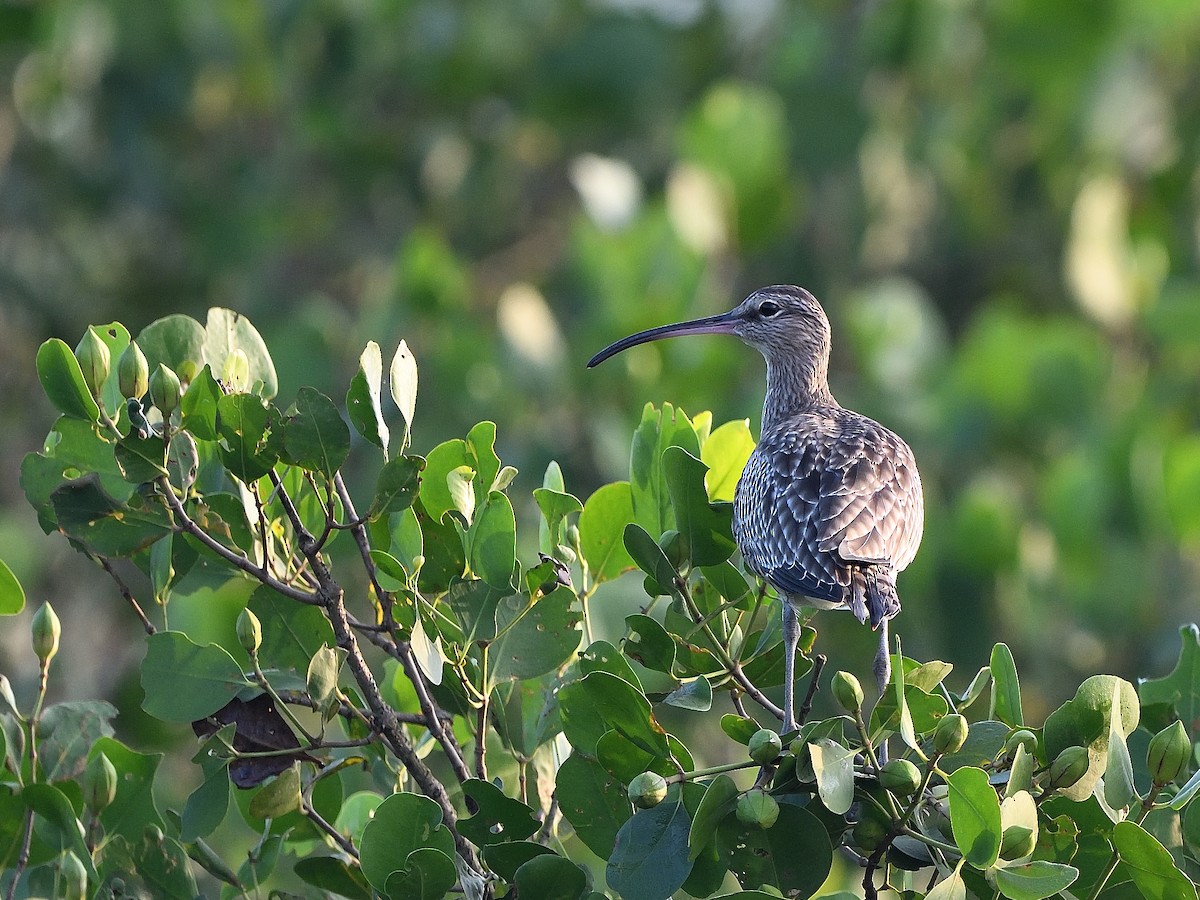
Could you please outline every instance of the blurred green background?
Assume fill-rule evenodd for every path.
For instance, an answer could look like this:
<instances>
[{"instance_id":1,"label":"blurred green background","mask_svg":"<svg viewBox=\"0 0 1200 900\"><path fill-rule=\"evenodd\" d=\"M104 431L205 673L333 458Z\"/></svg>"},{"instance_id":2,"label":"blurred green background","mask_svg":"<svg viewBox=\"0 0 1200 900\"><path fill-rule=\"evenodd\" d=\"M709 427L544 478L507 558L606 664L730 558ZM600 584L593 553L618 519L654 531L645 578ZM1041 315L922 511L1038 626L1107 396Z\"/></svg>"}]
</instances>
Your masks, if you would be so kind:
<instances>
[{"instance_id":1,"label":"blurred green background","mask_svg":"<svg viewBox=\"0 0 1200 900\"><path fill-rule=\"evenodd\" d=\"M779 0L520 0L486 3L391 0L209 0L0 2L0 550L37 604L51 598L65 621L55 699L110 696L136 707L137 632L111 584L57 537L43 537L17 483L21 456L38 445L55 417L37 385L32 358L41 340L58 335L74 345L88 324L120 320L135 332L160 315L224 305L249 315L272 347L285 401L308 383L340 399L366 340L409 341L421 370L414 448L422 452L487 417L499 422L499 453L522 472L513 492L529 527L535 520L529 493L554 458L579 497L626 473L631 430L647 400L759 422L762 360L729 338L694 338L641 347L591 372L583 364L594 351L633 330L725 309L762 283L799 282L823 298L835 328L832 378L839 400L889 424L914 446L926 484L928 520L922 553L901 582L904 612L896 624L910 656L947 658L973 673L997 639L1010 643L1028 687L1026 713L1036 722L1090 673L1163 674L1177 656L1177 626L1200 616L1200 57L1200 6L1190 0L790 2ZM874 638L849 618L826 613L816 622L836 668L865 670ZM26 695L34 672L24 617L0 624L0 666Z\"/></svg>"}]
</instances>

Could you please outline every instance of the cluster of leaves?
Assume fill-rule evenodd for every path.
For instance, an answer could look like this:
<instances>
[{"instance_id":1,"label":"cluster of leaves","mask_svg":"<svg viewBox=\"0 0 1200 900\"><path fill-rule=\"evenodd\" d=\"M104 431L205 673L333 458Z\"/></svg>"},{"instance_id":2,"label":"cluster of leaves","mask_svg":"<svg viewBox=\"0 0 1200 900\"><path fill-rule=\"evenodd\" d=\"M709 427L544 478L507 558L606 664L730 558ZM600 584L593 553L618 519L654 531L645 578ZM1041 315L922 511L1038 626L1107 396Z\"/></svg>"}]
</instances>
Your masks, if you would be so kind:
<instances>
[{"instance_id":1,"label":"cluster of leaves","mask_svg":"<svg viewBox=\"0 0 1200 900\"><path fill-rule=\"evenodd\" d=\"M22 468L22 484L46 531L58 531L109 575L146 632L143 709L158 720L193 726L195 790L167 805L151 789L162 756L142 754L113 739L113 708L100 701L43 706L61 626L48 604L33 619L33 645L43 678L27 713L3 682L0 844L8 895L194 897L198 876L219 880L225 897L304 891L354 898L494 897L659 900L672 896L813 896L827 880L838 847L861 862L869 895L882 883L913 894L1041 900L1064 891L1094 897L1128 883L1149 896L1195 896L1200 817L1190 729L1200 713L1200 631L1186 628L1183 658L1173 675L1135 687L1114 676L1093 676L1037 730L1026 727L1014 660L1003 643L961 694L945 687L950 665L895 656L893 685L869 712L854 676L838 672L832 690L847 715L808 720L824 663L806 626L795 671L810 682L798 733L782 735L761 724L781 717L768 694L784 679L779 600L735 564L729 499L753 443L745 421L713 426L710 415L647 407L633 437L629 480L606 485L581 504L551 464L533 497L540 512L536 561L522 562L509 488L517 472L500 461L489 421L421 456L407 452L417 388L416 364L402 342L385 373L380 347L368 344L343 405L307 387L286 408L276 402L276 372L262 340L245 318L214 308L205 325L181 315L155 321L133 340L119 323L89 329L76 349L49 340L38 355L38 377L62 416ZM247 585L245 608L218 643L169 627L172 594L199 577ZM705 767L662 723L666 707L709 718L722 706L729 763ZM598 588L635 568L643 574L643 602L612 641L592 633ZM360 515L340 471L352 452L382 456L374 488ZM226 858L206 841L232 815L257 835L240 858ZM19 583L0 568L0 602L9 613L23 605ZM989 714L970 725L964 715L991 687ZM903 754L885 762L889 735Z\"/></svg>"}]
</instances>

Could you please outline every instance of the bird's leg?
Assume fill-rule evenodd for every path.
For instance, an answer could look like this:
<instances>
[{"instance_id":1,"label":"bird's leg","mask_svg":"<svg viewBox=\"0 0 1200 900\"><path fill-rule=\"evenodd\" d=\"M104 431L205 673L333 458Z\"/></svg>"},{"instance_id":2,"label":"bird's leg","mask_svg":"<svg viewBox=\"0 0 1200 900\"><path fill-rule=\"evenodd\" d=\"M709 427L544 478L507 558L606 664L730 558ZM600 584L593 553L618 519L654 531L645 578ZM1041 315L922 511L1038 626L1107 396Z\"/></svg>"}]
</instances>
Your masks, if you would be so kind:
<instances>
[{"instance_id":1,"label":"bird's leg","mask_svg":"<svg viewBox=\"0 0 1200 900\"><path fill-rule=\"evenodd\" d=\"M891 670L889 647L889 632L888 621L885 617L880 624L880 641L873 665L873 669L876 679L880 699L883 698L890 682ZM877 749L877 755L880 765L886 764L888 757L888 751L886 737Z\"/></svg>"},{"instance_id":2,"label":"bird's leg","mask_svg":"<svg viewBox=\"0 0 1200 900\"><path fill-rule=\"evenodd\" d=\"M797 730L794 711L794 679L795 657L799 639L800 629L798 609L786 598L783 605L783 617L782 621L784 644L784 716L782 735Z\"/></svg>"}]
</instances>

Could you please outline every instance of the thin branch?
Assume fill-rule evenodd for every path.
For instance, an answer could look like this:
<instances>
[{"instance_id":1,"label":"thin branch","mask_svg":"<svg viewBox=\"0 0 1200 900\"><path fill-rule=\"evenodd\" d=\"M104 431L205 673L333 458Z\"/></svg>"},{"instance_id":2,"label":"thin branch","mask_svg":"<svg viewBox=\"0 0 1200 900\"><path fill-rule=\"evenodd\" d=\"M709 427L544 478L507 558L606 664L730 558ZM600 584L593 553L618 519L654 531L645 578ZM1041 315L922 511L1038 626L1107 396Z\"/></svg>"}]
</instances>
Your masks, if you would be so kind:
<instances>
[{"instance_id":1,"label":"thin branch","mask_svg":"<svg viewBox=\"0 0 1200 900\"><path fill-rule=\"evenodd\" d=\"M810 683L805 697L798 713L798 724L803 725L811 711L814 700L819 688L819 678L827 662L827 657L823 654L817 654L814 658Z\"/></svg>"},{"instance_id":2,"label":"thin branch","mask_svg":"<svg viewBox=\"0 0 1200 900\"><path fill-rule=\"evenodd\" d=\"M115 582L122 596L131 607L141 622L145 631L149 635L155 634L157 629L150 621L125 582L112 566L107 557L90 553L86 554L103 568Z\"/></svg>"}]
</instances>

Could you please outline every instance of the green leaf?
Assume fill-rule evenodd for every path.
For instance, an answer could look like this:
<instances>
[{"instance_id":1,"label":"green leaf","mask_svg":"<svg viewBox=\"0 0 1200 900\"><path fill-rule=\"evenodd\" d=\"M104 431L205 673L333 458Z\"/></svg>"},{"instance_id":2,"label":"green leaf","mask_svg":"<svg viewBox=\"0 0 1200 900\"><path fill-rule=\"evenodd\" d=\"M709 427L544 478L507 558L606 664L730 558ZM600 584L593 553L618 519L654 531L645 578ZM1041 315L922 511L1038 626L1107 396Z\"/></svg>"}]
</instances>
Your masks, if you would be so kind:
<instances>
[{"instance_id":1,"label":"green leaf","mask_svg":"<svg viewBox=\"0 0 1200 900\"><path fill-rule=\"evenodd\" d=\"M689 551L689 558L693 566L714 566L727 561L736 549L732 536L732 505L727 503L711 504L705 486L706 465L681 447L668 447L662 454L663 473L675 514L676 528L683 536Z\"/></svg>"},{"instance_id":2,"label":"green leaf","mask_svg":"<svg viewBox=\"0 0 1200 900\"><path fill-rule=\"evenodd\" d=\"M149 371L154 372L160 363L173 370L183 382L192 380L208 360L205 353L206 332L199 322L186 315L174 314L156 320L141 331L136 340L147 359ZM214 366L216 372L221 372L220 366Z\"/></svg>"},{"instance_id":3,"label":"green leaf","mask_svg":"<svg viewBox=\"0 0 1200 900\"><path fill-rule=\"evenodd\" d=\"M855 751L844 747L835 741L826 738L807 745L811 756L811 762L816 779L822 804L832 813L839 816L844 815L849 809L854 799L854 759Z\"/></svg>"},{"instance_id":4,"label":"green leaf","mask_svg":"<svg viewBox=\"0 0 1200 900\"><path fill-rule=\"evenodd\" d=\"M964 766L973 766L980 767L990 764L1003 748L1011 730L1003 723L987 720L970 724L967 740L959 751L953 754L948 754L942 758L940 765L943 770L951 772Z\"/></svg>"},{"instance_id":5,"label":"green leaf","mask_svg":"<svg viewBox=\"0 0 1200 900\"><path fill-rule=\"evenodd\" d=\"M181 398L181 425L199 440L215 441L219 436L217 428L218 404L224 392L214 376L210 365L205 365L191 382Z\"/></svg>"},{"instance_id":6,"label":"green leaf","mask_svg":"<svg viewBox=\"0 0 1200 900\"><path fill-rule=\"evenodd\" d=\"M964 861L960 860L958 864L952 872L937 883L926 895L925 900L966 900L967 895L965 883L960 873Z\"/></svg>"},{"instance_id":7,"label":"green leaf","mask_svg":"<svg viewBox=\"0 0 1200 900\"><path fill-rule=\"evenodd\" d=\"M594 672L581 679L566 685L558 692L564 732L574 748L585 755L594 756L597 741L605 731L614 730L642 750L655 756L668 757L669 751L665 733L652 714L650 703L643 694L623 679L605 672Z\"/></svg>"},{"instance_id":8,"label":"green leaf","mask_svg":"<svg viewBox=\"0 0 1200 900\"><path fill-rule=\"evenodd\" d=\"M1028 863L1016 866L1001 867L994 870L996 885L1002 895L1012 900L1043 900L1061 892L1075 882L1080 871L1070 866L1041 860L1035 860Z\"/></svg>"},{"instance_id":9,"label":"green leaf","mask_svg":"<svg viewBox=\"0 0 1200 900\"><path fill-rule=\"evenodd\" d=\"M110 721L118 715L116 708L104 701L77 701L52 705L45 710L38 727L38 761L46 781L62 781L77 778L84 770L92 744L103 737L111 736L114 732Z\"/></svg>"},{"instance_id":10,"label":"green leaf","mask_svg":"<svg viewBox=\"0 0 1200 900\"><path fill-rule=\"evenodd\" d=\"M563 543L562 524L567 515L581 512L583 507L579 500L571 494L542 487L534 490L534 498L542 514L540 549L544 554L557 555L559 546Z\"/></svg>"},{"instance_id":11,"label":"green leaf","mask_svg":"<svg viewBox=\"0 0 1200 900\"><path fill-rule=\"evenodd\" d=\"M596 671L605 671L624 679L637 689L642 691L642 683L624 656L610 642L601 640L594 642L581 652L579 658L579 668L583 675Z\"/></svg>"},{"instance_id":12,"label":"green leaf","mask_svg":"<svg viewBox=\"0 0 1200 900\"><path fill-rule=\"evenodd\" d=\"M491 844L525 839L534 834L540 826L530 807L518 800L508 797L493 783L470 778L462 784L464 796L474 802L475 813L469 818L459 819L459 829L462 835L479 847Z\"/></svg>"},{"instance_id":13,"label":"green leaf","mask_svg":"<svg viewBox=\"0 0 1200 900\"><path fill-rule=\"evenodd\" d=\"M115 420L125 401L119 390L118 361L130 342L130 334L124 325L116 320L108 324L92 326L90 330L95 333L108 349L110 358L110 370L101 392L101 404Z\"/></svg>"},{"instance_id":14,"label":"green leaf","mask_svg":"<svg viewBox=\"0 0 1200 900\"><path fill-rule=\"evenodd\" d=\"M751 738L761 727L754 719L742 717L732 714L726 714L722 716L720 724L723 731L734 740L747 746Z\"/></svg>"},{"instance_id":15,"label":"green leaf","mask_svg":"<svg viewBox=\"0 0 1200 900\"><path fill-rule=\"evenodd\" d=\"M1029 791L1032 785L1032 778L1036 765L1036 758L1026 748L1024 744L1019 744L1012 760L1008 782L1005 787L1005 794L1007 798L1021 791Z\"/></svg>"},{"instance_id":16,"label":"green leaf","mask_svg":"<svg viewBox=\"0 0 1200 900\"><path fill-rule=\"evenodd\" d=\"M1161 678L1143 680L1138 687L1142 705L1161 703L1172 706L1185 723L1197 721L1200 717L1200 626L1189 624L1180 628L1181 646L1179 657L1171 673Z\"/></svg>"},{"instance_id":17,"label":"green leaf","mask_svg":"<svg viewBox=\"0 0 1200 900\"><path fill-rule=\"evenodd\" d=\"M391 395L405 421L406 429L406 444L412 428L418 384L418 375L416 363L405 341L401 339L389 368L389 381Z\"/></svg>"},{"instance_id":18,"label":"green leaf","mask_svg":"<svg viewBox=\"0 0 1200 900\"><path fill-rule=\"evenodd\" d=\"M1176 865L1170 853L1160 842L1138 825L1130 821L1122 821L1114 826L1112 836L1113 845L1134 883L1146 900L1196 900L1197 894L1196 886Z\"/></svg>"},{"instance_id":19,"label":"green leaf","mask_svg":"<svg viewBox=\"0 0 1200 900\"><path fill-rule=\"evenodd\" d=\"M906 684L904 688L905 705L909 713L912 730L917 734L928 734L936 728L937 724L948 712L948 704L944 697L936 694L929 694L912 685ZM897 710L896 691L889 689L877 704L871 715L870 722L872 732L881 729L894 732L901 731L901 717Z\"/></svg>"},{"instance_id":20,"label":"green leaf","mask_svg":"<svg viewBox=\"0 0 1200 900\"><path fill-rule=\"evenodd\" d=\"M576 753L563 761L556 775L556 793L563 816L570 822L580 840L601 859L607 859L612 852L618 831L631 815L625 785L619 783L596 761Z\"/></svg>"},{"instance_id":21,"label":"green leaf","mask_svg":"<svg viewBox=\"0 0 1200 900\"><path fill-rule=\"evenodd\" d=\"M351 867L338 858L326 856L309 856L296 862L292 871L306 883L350 900L371 900L371 889L357 866Z\"/></svg>"},{"instance_id":22,"label":"green leaf","mask_svg":"<svg viewBox=\"0 0 1200 900\"><path fill-rule=\"evenodd\" d=\"M555 670L567 662L578 647L582 637L580 626L582 618L574 592L563 586L542 597L517 619L512 618L529 600L524 594L504 598L497 606L497 624L499 635L490 648L489 657L491 665L490 678L493 683L533 678Z\"/></svg>"},{"instance_id":23,"label":"green leaf","mask_svg":"<svg viewBox=\"0 0 1200 900\"><path fill-rule=\"evenodd\" d=\"M521 897L537 898L537 900L579 900L587 889L587 876L580 866L558 855L544 854L537 856L521 865L516 871L513 881L516 894Z\"/></svg>"},{"instance_id":24,"label":"green leaf","mask_svg":"<svg viewBox=\"0 0 1200 900\"><path fill-rule=\"evenodd\" d=\"M817 817L807 810L791 803L781 803L778 818L774 826L765 830L742 823L734 817L726 817L718 830L718 840L722 855L742 886L748 889L770 887L778 890L786 896L802 900L815 894L828 877L833 861L833 850L828 832Z\"/></svg>"},{"instance_id":25,"label":"green leaf","mask_svg":"<svg viewBox=\"0 0 1200 900\"><path fill-rule=\"evenodd\" d=\"M460 439L454 439L438 445L429 452L426 458L426 468L420 484L419 495L423 506L432 520L439 521L445 513L458 507L451 494L447 479L449 475L457 469L465 466L470 469L472 460L468 453L466 442Z\"/></svg>"},{"instance_id":26,"label":"green leaf","mask_svg":"<svg viewBox=\"0 0 1200 900\"><path fill-rule=\"evenodd\" d=\"M990 711L988 718L1001 721L1013 728L1023 727L1024 723L1019 681L1015 664L1011 651L1005 643L996 643L993 648L990 663L990 669L993 679Z\"/></svg>"},{"instance_id":27,"label":"green leaf","mask_svg":"<svg viewBox=\"0 0 1200 900\"><path fill-rule=\"evenodd\" d=\"M506 495L494 490L488 496L475 518L468 535L468 560L472 571L489 584L500 589L511 589L516 561L516 528L514 511Z\"/></svg>"},{"instance_id":28,"label":"green leaf","mask_svg":"<svg viewBox=\"0 0 1200 900\"><path fill-rule=\"evenodd\" d=\"M363 830L359 847L363 874L374 888L382 890L392 872L401 870L401 860L406 860L414 850L427 847L439 850L451 858L455 852L453 838L448 829L443 826L441 810L434 801L420 795L409 793L396 793L384 800L375 810L374 815Z\"/></svg>"},{"instance_id":29,"label":"green leaf","mask_svg":"<svg viewBox=\"0 0 1200 900\"><path fill-rule=\"evenodd\" d=\"M349 429L331 399L311 387L302 387L298 392L295 404L296 413L287 417L283 424L283 440L286 453L294 463L309 471L320 472L330 479L339 470L349 453L351 437Z\"/></svg>"},{"instance_id":30,"label":"green leaf","mask_svg":"<svg viewBox=\"0 0 1200 900\"><path fill-rule=\"evenodd\" d=\"M84 840L84 830L67 796L55 786L42 783L26 785L21 791L21 799L28 808L51 825L55 831L61 846L71 849L85 866L90 878L97 879L97 874L92 864L92 858Z\"/></svg>"},{"instance_id":31,"label":"green leaf","mask_svg":"<svg viewBox=\"0 0 1200 900\"><path fill-rule=\"evenodd\" d=\"M125 480L133 484L139 484L152 481L166 474L167 452L165 443L161 435L153 434L145 438L138 437L135 431L117 442L114 452L116 462Z\"/></svg>"},{"instance_id":32,"label":"green leaf","mask_svg":"<svg viewBox=\"0 0 1200 900\"><path fill-rule=\"evenodd\" d=\"M420 487L421 473L425 467L425 460L418 456L397 456L385 464L378 477L375 494L368 515L370 519L375 520L383 516L404 511L410 507Z\"/></svg>"},{"instance_id":33,"label":"green leaf","mask_svg":"<svg viewBox=\"0 0 1200 900\"><path fill-rule=\"evenodd\" d=\"M279 818L300 809L300 777L298 764L293 764L260 788L251 800L248 808L251 816L262 819Z\"/></svg>"},{"instance_id":34,"label":"green leaf","mask_svg":"<svg viewBox=\"0 0 1200 900\"><path fill-rule=\"evenodd\" d=\"M246 317L232 310L218 307L208 309L203 342L203 357L216 373L223 372L229 357L238 351L245 355L248 366L249 386L253 392L268 400L277 395L278 387L275 367L265 343L258 332ZM182 378L184 372L177 370Z\"/></svg>"},{"instance_id":35,"label":"green leaf","mask_svg":"<svg viewBox=\"0 0 1200 900\"><path fill-rule=\"evenodd\" d=\"M678 574L675 568L668 560L663 551L653 537L638 524L630 523L624 529L623 539L630 556L642 570L664 589L670 590Z\"/></svg>"},{"instance_id":36,"label":"green leaf","mask_svg":"<svg viewBox=\"0 0 1200 900\"><path fill-rule=\"evenodd\" d=\"M1109 731L1104 778L1104 797L1109 806L1115 809L1121 809L1128 806L1137 793L1134 783L1133 765L1122 729L1120 716L1109 716ZM1121 683L1115 680L1113 687L1112 708L1118 708L1121 701Z\"/></svg>"},{"instance_id":37,"label":"green leaf","mask_svg":"<svg viewBox=\"0 0 1200 900\"><path fill-rule=\"evenodd\" d=\"M255 395L251 394L222 395L218 402L218 429L222 442L220 446L220 460L233 475L247 484L254 482L270 471L278 459L278 446L274 411Z\"/></svg>"},{"instance_id":38,"label":"green leaf","mask_svg":"<svg viewBox=\"0 0 1200 900\"><path fill-rule=\"evenodd\" d=\"M0 615L14 615L22 611L25 604L25 593L19 581L8 565L0 558Z\"/></svg>"},{"instance_id":39,"label":"green leaf","mask_svg":"<svg viewBox=\"0 0 1200 900\"><path fill-rule=\"evenodd\" d=\"M669 446L680 446L694 457L700 457L699 443L694 429L686 414L668 404L663 404L661 412L648 403L644 408L641 421L633 437L631 453L631 498L634 521L651 534L658 535L676 526L668 489L665 482L662 464L663 451Z\"/></svg>"},{"instance_id":40,"label":"green leaf","mask_svg":"<svg viewBox=\"0 0 1200 900\"><path fill-rule=\"evenodd\" d=\"M585 503L579 521L581 549L592 579L597 583L613 579L636 566L622 543L625 525L633 518L631 490L629 482L615 482L603 486L591 495Z\"/></svg>"},{"instance_id":41,"label":"green leaf","mask_svg":"<svg viewBox=\"0 0 1200 900\"><path fill-rule=\"evenodd\" d=\"M620 828L606 871L607 883L626 900L666 900L684 883L692 869L693 861L688 855L688 841L691 819L682 801L669 799L652 808L639 811Z\"/></svg>"},{"instance_id":42,"label":"green leaf","mask_svg":"<svg viewBox=\"0 0 1200 900\"><path fill-rule=\"evenodd\" d=\"M369 442L381 448L386 456L390 439L390 432L384 417L381 402L383 367L380 346L374 341L369 341L359 359L359 367L352 379L346 397L347 414L355 430Z\"/></svg>"},{"instance_id":43,"label":"green leaf","mask_svg":"<svg viewBox=\"0 0 1200 900\"><path fill-rule=\"evenodd\" d=\"M700 675L684 683L665 697L663 702L673 707L703 712L711 709L713 696L711 685L706 676Z\"/></svg>"},{"instance_id":44,"label":"green leaf","mask_svg":"<svg viewBox=\"0 0 1200 900\"><path fill-rule=\"evenodd\" d=\"M192 759L203 771L205 780L187 797L181 817L180 830L180 840L189 843L205 838L213 832L224 819L229 807L230 791L229 760L220 757L221 743L232 741L236 726L231 723L224 726L206 739Z\"/></svg>"},{"instance_id":45,"label":"green leaf","mask_svg":"<svg viewBox=\"0 0 1200 900\"><path fill-rule=\"evenodd\" d=\"M1069 746L1078 745L1088 748L1090 764L1087 774L1071 788L1063 789L1062 793L1071 800L1080 801L1088 797L1107 766L1108 744L1115 686L1119 688L1121 733L1126 737L1137 727L1140 717L1140 706L1137 692L1131 684L1112 675L1095 675L1085 680L1077 691L1075 697L1050 714L1045 721L1043 733L1047 757L1051 760Z\"/></svg>"},{"instance_id":46,"label":"green leaf","mask_svg":"<svg viewBox=\"0 0 1200 900\"><path fill-rule=\"evenodd\" d=\"M37 352L36 367L39 379L48 398L59 411L70 417L94 422L99 420L100 411L86 384L78 361L69 346L55 337L43 343Z\"/></svg>"},{"instance_id":47,"label":"green leaf","mask_svg":"<svg viewBox=\"0 0 1200 900\"><path fill-rule=\"evenodd\" d=\"M384 892L390 900L440 900L448 894L457 881L457 873L451 857L441 850L433 848L420 848L407 855L403 870L394 872L387 879Z\"/></svg>"},{"instance_id":48,"label":"green leaf","mask_svg":"<svg viewBox=\"0 0 1200 900\"><path fill-rule=\"evenodd\" d=\"M187 723L204 718L222 708L248 684L238 664L224 649L214 643L199 647L181 632L165 631L147 637L147 652L141 667L141 680L144 692L143 709L151 715L166 722Z\"/></svg>"},{"instance_id":49,"label":"green leaf","mask_svg":"<svg viewBox=\"0 0 1200 900\"><path fill-rule=\"evenodd\" d=\"M160 837L152 832L146 832L137 839L128 839L123 835L109 835L97 851L97 867L105 885L99 896L150 896L158 900L192 900L197 894L197 887L191 873L189 860L181 844L172 837ZM118 878L124 883L123 892L118 893L113 882Z\"/></svg>"},{"instance_id":50,"label":"green leaf","mask_svg":"<svg viewBox=\"0 0 1200 900\"><path fill-rule=\"evenodd\" d=\"M484 859L492 870L504 880L512 882L518 869L525 863L539 856L554 855L554 851L544 845L530 841L516 841L509 843L488 845L482 848Z\"/></svg>"},{"instance_id":51,"label":"green leaf","mask_svg":"<svg viewBox=\"0 0 1200 900\"><path fill-rule=\"evenodd\" d=\"M50 498L59 527L69 537L83 545L95 554L111 557L126 557L146 548L171 532L170 520L158 499L134 494L126 504L118 503L101 486L98 476L92 475L64 484L55 490Z\"/></svg>"},{"instance_id":52,"label":"green leaf","mask_svg":"<svg viewBox=\"0 0 1200 900\"><path fill-rule=\"evenodd\" d=\"M713 501L733 501L737 483L755 446L755 441L751 433L748 419L728 421L715 429L704 442L701 451L701 460L709 468L705 478L708 495Z\"/></svg>"},{"instance_id":53,"label":"green leaf","mask_svg":"<svg viewBox=\"0 0 1200 900\"><path fill-rule=\"evenodd\" d=\"M500 461L494 450L496 435L496 425L488 420L474 425L467 434L466 443L469 456L468 464L477 474L477 485L480 494L486 497L492 491L501 490L496 481L501 468Z\"/></svg>"},{"instance_id":54,"label":"green leaf","mask_svg":"<svg viewBox=\"0 0 1200 900\"><path fill-rule=\"evenodd\" d=\"M981 769L971 766L964 766L951 773L948 778L951 823L956 845L970 864L980 869L987 869L997 861L1002 836L1000 806L995 789L989 783L987 774Z\"/></svg>"},{"instance_id":55,"label":"green leaf","mask_svg":"<svg viewBox=\"0 0 1200 900\"><path fill-rule=\"evenodd\" d=\"M671 637L660 623L651 617L640 614L635 614L626 617L627 634L623 646L625 654L647 668L664 673L671 674L676 656L676 646Z\"/></svg>"},{"instance_id":56,"label":"green leaf","mask_svg":"<svg viewBox=\"0 0 1200 900\"><path fill-rule=\"evenodd\" d=\"M735 809L739 792L735 783L728 775L719 774L706 785L703 797L692 819L688 839L689 850L688 859L695 860L703 849L711 843L721 822Z\"/></svg>"},{"instance_id":57,"label":"green leaf","mask_svg":"<svg viewBox=\"0 0 1200 900\"><path fill-rule=\"evenodd\" d=\"M249 599L246 607L261 620L262 642L259 653L262 659L269 660L272 668L291 669L302 676L305 672L313 655L322 647L336 645L333 629L320 607L298 603L279 594L267 585L257 587Z\"/></svg>"}]
</instances>

